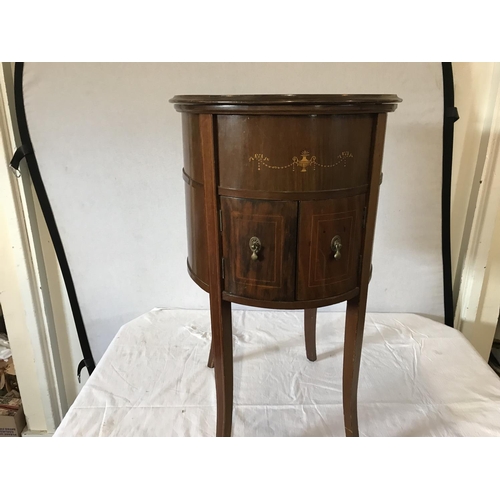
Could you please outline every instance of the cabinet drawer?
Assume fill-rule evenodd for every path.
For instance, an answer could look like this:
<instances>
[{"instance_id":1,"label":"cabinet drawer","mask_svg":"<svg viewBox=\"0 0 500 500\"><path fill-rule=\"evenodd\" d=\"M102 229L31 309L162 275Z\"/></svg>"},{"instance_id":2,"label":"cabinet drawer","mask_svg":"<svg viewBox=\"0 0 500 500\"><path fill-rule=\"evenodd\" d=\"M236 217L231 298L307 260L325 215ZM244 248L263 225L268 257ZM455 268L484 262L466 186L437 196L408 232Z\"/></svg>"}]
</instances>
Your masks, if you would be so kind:
<instances>
[{"instance_id":1,"label":"cabinet drawer","mask_svg":"<svg viewBox=\"0 0 500 500\"><path fill-rule=\"evenodd\" d=\"M297 300L308 300L325 298L346 293L357 286L362 233L363 215L365 203L365 194L347 198L316 201L310 201L300 202L298 232Z\"/></svg>"},{"instance_id":2,"label":"cabinet drawer","mask_svg":"<svg viewBox=\"0 0 500 500\"><path fill-rule=\"evenodd\" d=\"M295 280L295 264L297 221L297 202L289 201L275 201L251 200L227 197L221 197L222 222L223 226L224 288L226 292L243 297L264 300L289 301L294 300ZM251 238L259 239L251 249Z\"/></svg>"},{"instance_id":3,"label":"cabinet drawer","mask_svg":"<svg viewBox=\"0 0 500 500\"><path fill-rule=\"evenodd\" d=\"M358 115L254 116L230 115L217 117L218 156L219 160L220 187L228 189L273 192L293 192L324 191L362 187L369 183L368 179L374 115L363 114Z\"/></svg>"}]
</instances>

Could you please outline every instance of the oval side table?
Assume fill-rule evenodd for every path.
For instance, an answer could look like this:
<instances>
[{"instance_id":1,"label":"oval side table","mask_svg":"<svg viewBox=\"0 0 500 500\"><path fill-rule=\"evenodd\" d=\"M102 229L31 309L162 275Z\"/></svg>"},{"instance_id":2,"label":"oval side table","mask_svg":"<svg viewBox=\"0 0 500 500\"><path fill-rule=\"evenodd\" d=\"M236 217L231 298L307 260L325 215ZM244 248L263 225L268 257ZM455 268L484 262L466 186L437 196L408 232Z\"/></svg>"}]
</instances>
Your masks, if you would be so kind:
<instances>
[{"instance_id":1,"label":"oval side table","mask_svg":"<svg viewBox=\"0 0 500 500\"><path fill-rule=\"evenodd\" d=\"M306 356L313 362L316 358L315 333L317 308L347 300L343 369L343 405L346 436L358 436L357 405L357 387L379 190L387 114L395 110L401 99L391 95L179 95L170 100L182 114L188 245L188 271L192 279L210 295L212 342L208 365L215 368L217 403L216 436L231 436L233 396L233 369L231 303L277 309L304 309Z\"/></svg>"}]
</instances>

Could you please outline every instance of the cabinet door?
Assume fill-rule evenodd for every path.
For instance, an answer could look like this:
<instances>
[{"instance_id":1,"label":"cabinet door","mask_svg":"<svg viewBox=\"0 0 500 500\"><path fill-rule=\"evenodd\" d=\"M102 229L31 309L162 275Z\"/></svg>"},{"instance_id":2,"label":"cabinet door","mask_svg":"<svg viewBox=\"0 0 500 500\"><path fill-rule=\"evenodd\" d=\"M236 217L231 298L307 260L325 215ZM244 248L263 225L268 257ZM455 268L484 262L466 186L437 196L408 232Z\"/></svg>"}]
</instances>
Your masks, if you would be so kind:
<instances>
[{"instance_id":1,"label":"cabinet door","mask_svg":"<svg viewBox=\"0 0 500 500\"><path fill-rule=\"evenodd\" d=\"M358 273L362 234L363 214L365 203L365 194L354 197L300 202L299 211L297 286L297 300L311 300L331 297L345 293L355 288L358 283Z\"/></svg>"},{"instance_id":2,"label":"cabinet door","mask_svg":"<svg viewBox=\"0 0 500 500\"><path fill-rule=\"evenodd\" d=\"M297 201L276 201L254 200L226 197L221 197L223 229L224 283L225 291L238 296L263 300L289 301L294 300L296 239L297 225Z\"/></svg>"}]
</instances>

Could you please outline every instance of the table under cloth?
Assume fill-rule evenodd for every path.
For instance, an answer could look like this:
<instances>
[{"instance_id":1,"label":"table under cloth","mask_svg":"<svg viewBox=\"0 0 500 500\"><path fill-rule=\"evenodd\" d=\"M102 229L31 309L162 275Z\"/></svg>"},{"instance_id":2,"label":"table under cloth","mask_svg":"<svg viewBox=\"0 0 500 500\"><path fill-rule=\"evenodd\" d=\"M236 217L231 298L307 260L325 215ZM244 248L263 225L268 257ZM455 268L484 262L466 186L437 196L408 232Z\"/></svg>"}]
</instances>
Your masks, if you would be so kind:
<instances>
[{"instance_id":1,"label":"table under cloth","mask_svg":"<svg viewBox=\"0 0 500 500\"><path fill-rule=\"evenodd\" d=\"M210 345L210 318L208 310L170 310L156 308L124 325L119 331L56 431L55 436L214 436L216 419L214 371L206 366ZM361 436L500 436L500 380L459 331L415 314L389 313L368 313L366 320L358 394L359 427ZM303 329L303 311L233 310L234 391L233 436L343 436L342 377L344 313L317 311L317 362L311 362L306 359Z\"/></svg>"}]
</instances>

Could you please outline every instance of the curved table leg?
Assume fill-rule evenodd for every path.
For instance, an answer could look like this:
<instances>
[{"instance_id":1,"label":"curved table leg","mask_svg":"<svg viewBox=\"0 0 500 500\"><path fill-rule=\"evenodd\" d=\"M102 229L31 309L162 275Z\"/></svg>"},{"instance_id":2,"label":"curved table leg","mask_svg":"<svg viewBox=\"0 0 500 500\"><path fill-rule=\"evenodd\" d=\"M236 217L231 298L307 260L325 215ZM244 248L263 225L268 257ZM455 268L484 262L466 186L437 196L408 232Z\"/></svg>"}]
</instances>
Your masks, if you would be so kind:
<instances>
[{"instance_id":1,"label":"curved table leg","mask_svg":"<svg viewBox=\"0 0 500 500\"><path fill-rule=\"evenodd\" d=\"M233 400L233 366L232 333L231 302L219 300L219 312L212 309L211 314L212 332L214 340L213 347L213 354L215 369L215 375L217 406L217 416L216 437L231 437Z\"/></svg>"},{"instance_id":2,"label":"curved table leg","mask_svg":"<svg viewBox=\"0 0 500 500\"><path fill-rule=\"evenodd\" d=\"M359 296L352 299L347 302L343 365L343 404L345 431L347 437L359 437L357 406L357 395L360 364L366 308L366 300L361 303Z\"/></svg>"},{"instance_id":3,"label":"curved table leg","mask_svg":"<svg viewBox=\"0 0 500 500\"><path fill-rule=\"evenodd\" d=\"M217 188L218 184L214 145L216 141L216 135L214 131L214 117L209 114L200 114L199 119L199 126L204 184L207 240L210 251L208 258L211 320L213 353L210 358L214 360L217 405L217 421L216 436L231 436L233 396L233 363L232 342L231 303L223 300L222 295L224 287L223 281L222 252Z\"/></svg>"},{"instance_id":4,"label":"curved table leg","mask_svg":"<svg viewBox=\"0 0 500 500\"><path fill-rule=\"evenodd\" d=\"M370 187L367 198L367 215L365 223L366 228L362 245L362 258L359 276L359 295L347 302L344 349L343 384L343 401L345 432L348 437L359 436L357 408L357 395L360 363L367 303L368 286L371 276L372 269L371 265L376 216L378 200L383 150L387 114L379 114L375 120Z\"/></svg>"},{"instance_id":5,"label":"curved table leg","mask_svg":"<svg viewBox=\"0 0 500 500\"><path fill-rule=\"evenodd\" d=\"M305 338L306 354L307 358L311 361L316 361L317 357L316 350L316 325L317 311L316 307L311 309L304 309L304 326Z\"/></svg>"}]
</instances>

